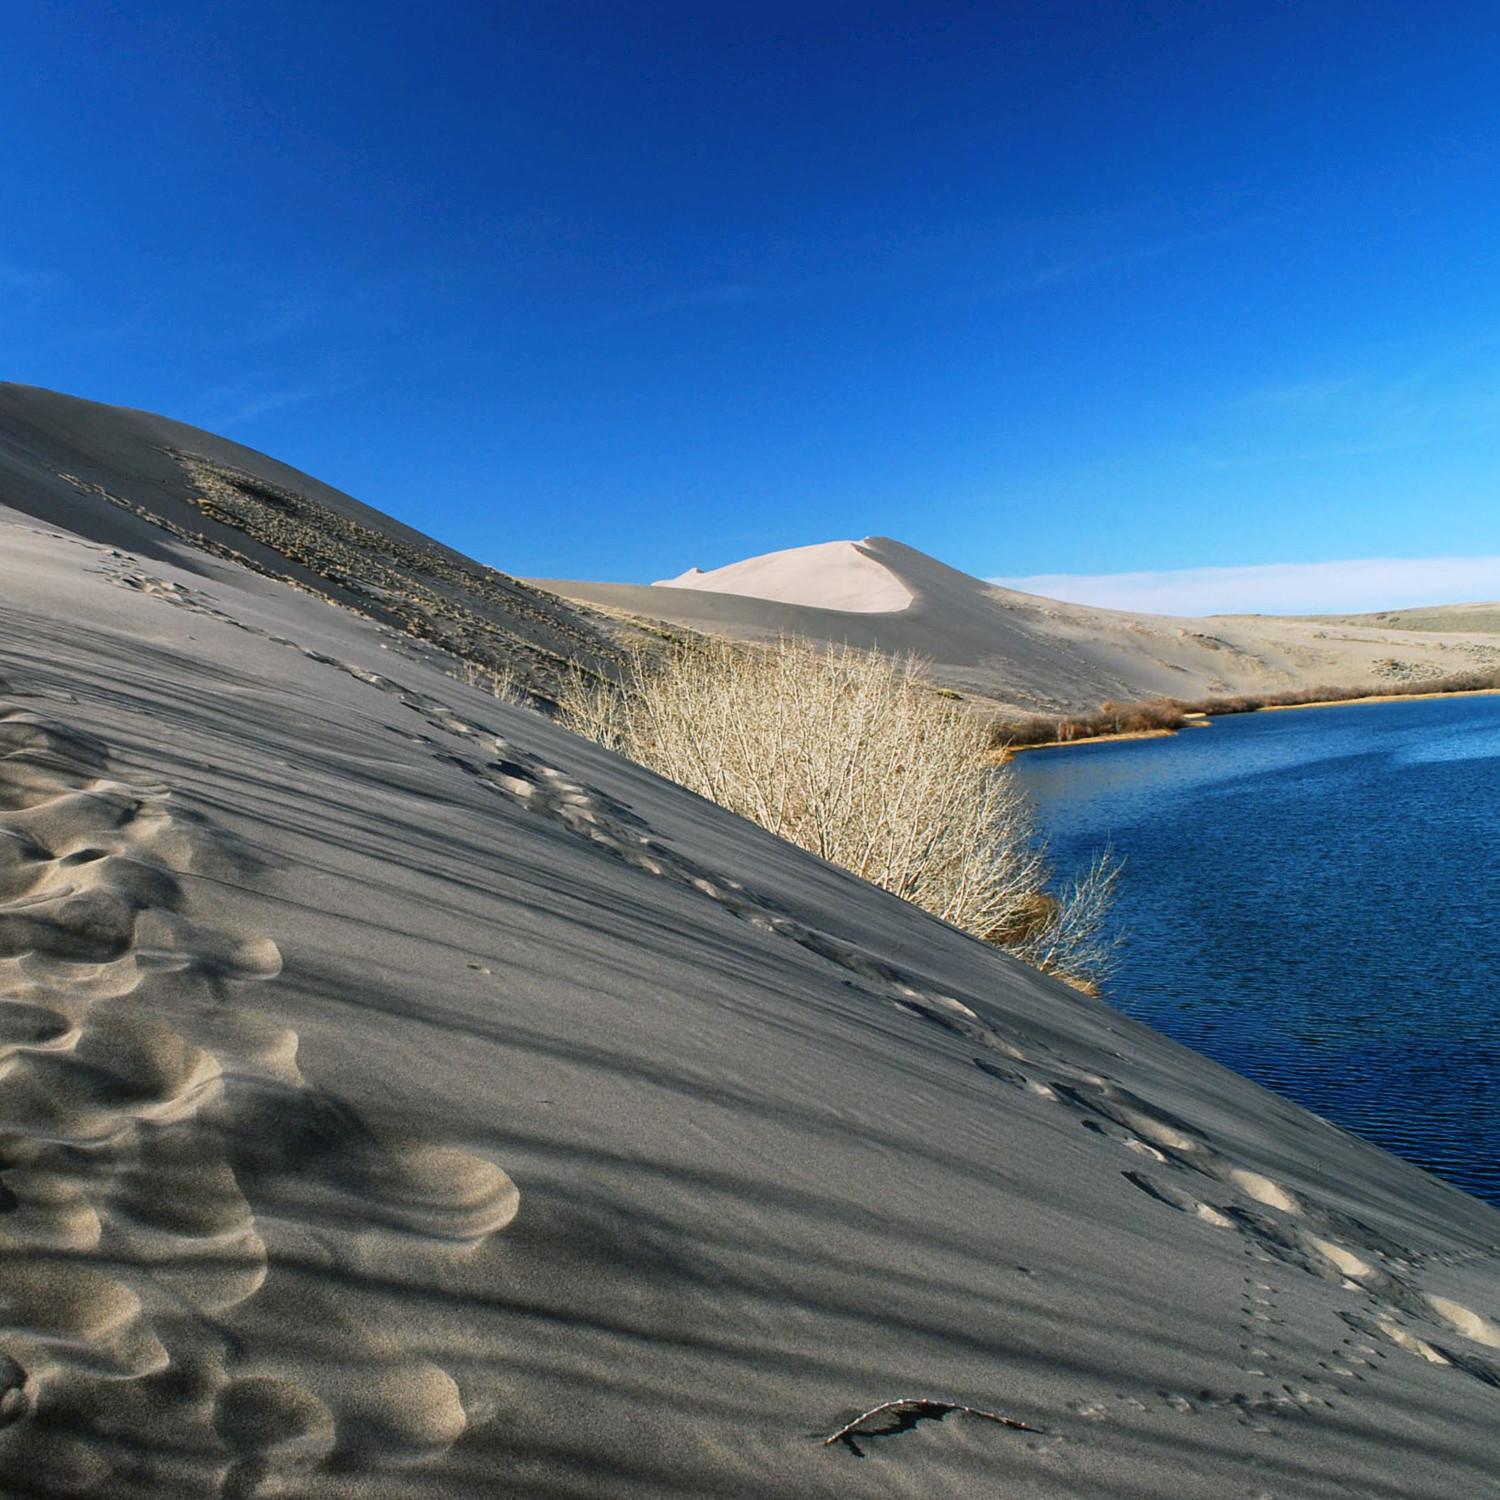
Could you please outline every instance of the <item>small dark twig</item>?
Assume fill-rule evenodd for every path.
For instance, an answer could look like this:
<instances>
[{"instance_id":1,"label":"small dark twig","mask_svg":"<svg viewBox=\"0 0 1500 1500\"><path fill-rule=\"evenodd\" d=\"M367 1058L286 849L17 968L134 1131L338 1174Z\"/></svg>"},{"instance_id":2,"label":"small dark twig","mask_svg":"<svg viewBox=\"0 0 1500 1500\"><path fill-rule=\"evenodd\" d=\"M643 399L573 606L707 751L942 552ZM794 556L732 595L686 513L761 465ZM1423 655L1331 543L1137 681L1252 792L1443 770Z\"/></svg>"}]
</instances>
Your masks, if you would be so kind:
<instances>
[{"instance_id":1,"label":"small dark twig","mask_svg":"<svg viewBox=\"0 0 1500 1500\"><path fill-rule=\"evenodd\" d=\"M958 1413L988 1420L1012 1429L1040 1434L1044 1431L1009 1416L950 1401L925 1398L899 1398L881 1403L865 1411L823 1440L823 1446L830 1446L840 1441L849 1441L855 1436L873 1436L877 1434L859 1434L858 1429L869 1419L888 1412L898 1414L898 1424L890 1431L904 1431L923 1418L941 1419L951 1413Z\"/></svg>"}]
</instances>

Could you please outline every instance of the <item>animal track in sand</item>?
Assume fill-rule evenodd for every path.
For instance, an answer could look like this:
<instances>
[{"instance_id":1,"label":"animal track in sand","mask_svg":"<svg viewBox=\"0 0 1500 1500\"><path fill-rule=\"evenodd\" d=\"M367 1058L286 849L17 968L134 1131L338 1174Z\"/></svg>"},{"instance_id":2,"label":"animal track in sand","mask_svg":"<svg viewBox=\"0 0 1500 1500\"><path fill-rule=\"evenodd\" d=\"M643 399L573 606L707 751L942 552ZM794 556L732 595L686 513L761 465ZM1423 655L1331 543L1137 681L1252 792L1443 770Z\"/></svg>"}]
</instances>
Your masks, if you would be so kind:
<instances>
[{"instance_id":1,"label":"animal track in sand","mask_svg":"<svg viewBox=\"0 0 1500 1500\"><path fill-rule=\"evenodd\" d=\"M1356 1220L1293 1193L1265 1175L1234 1163L1196 1134L1191 1125L1104 1077L1069 1068L1052 1057L1044 1084L1024 1069L973 1058L980 1070L1008 1085L1051 1098L1079 1116L1082 1126L1188 1180L1205 1181L1218 1189L1213 1202L1199 1190L1139 1168L1121 1169L1124 1180L1156 1201L1216 1229L1240 1234L1258 1260L1288 1266L1362 1297L1363 1314L1340 1314L1361 1332L1492 1385L1500 1386L1500 1366L1473 1352L1456 1350L1442 1341L1441 1328L1487 1348L1500 1348L1500 1324L1464 1305L1423 1290L1417 1280L1422 1264L1464 1263L1466 1256L1422 1256ZM1366 1379L1351 1367L1346 1345L1338 1346L1299 1376L1310 1385L1324 1384L1347 1394L1346 1381ZM1275 1339L1258 1329L1245 1343L1247 1375L1269 1374ZM975 1040L984 1040L968 1016L955 1016L928 1004L921 1013ZM1434 1330L1429 1338L1404 1326L1413 1320ZM1245 1313L1259 1323L1272 1317L1257 1310ZM1027 1059L1007 1043L1010 1056L1023 1064Z\"/></svg>"},{"instance_id":2,"label":"animal track in sand","mask_svg":"<svg viewBox=\"0 0 1500 1500\"><path fill-rule=\"evenodd\" d=\"M297 1034L243 1003L242 989L277 977L282 960L273 940L196 921L179 877L183 870L233 865L229 845L173 805L165 788L110 777L106 749L98 740L0 701L0 1477L25 1474L30 1494L112 1494L111 1473L137 1476L131 1494L150 1494L153 1453L191 1448L202 1468L197 1492L247 1496L319 1464L336 1448L374 1464L420 1462L445 1448L465 1425L456 1386L436 1365L399 1362L350 1338L339 1396L324 1401L311 1381L290 1380L278 1394L257 1377L232 1379L252 1351L213 1332L215 1322L265 1291L270 1268L259 1216L269 1210L322 1239L336 1264L348 1243L366 1266L394 1236L444 1254L465 1254L513 1219L519 1198L511 1179L488 1159L423 1139L394 1139L369 1129L340 1101L306 1086L297 1064ZM285 1169L258 1179L257 1161Z\"/></svg>"}]
</instances>

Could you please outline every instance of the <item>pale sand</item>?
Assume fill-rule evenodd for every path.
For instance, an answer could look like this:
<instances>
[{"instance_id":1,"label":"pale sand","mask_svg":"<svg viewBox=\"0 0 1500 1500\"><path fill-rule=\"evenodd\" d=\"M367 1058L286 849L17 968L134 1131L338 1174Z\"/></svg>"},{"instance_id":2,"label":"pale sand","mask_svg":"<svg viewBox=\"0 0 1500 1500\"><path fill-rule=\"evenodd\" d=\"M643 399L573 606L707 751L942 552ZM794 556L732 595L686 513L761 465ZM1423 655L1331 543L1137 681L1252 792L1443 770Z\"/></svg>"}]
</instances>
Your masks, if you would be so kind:
<instances>
[{"instance_id":1,"label":"pale sand","mask_svg":"<svg viewBox=\"0 0 1500 1500\"><path fill-rule=\"evenodd\" d=\"M1192 618L1136 614L1075 605L991 586L889 538L870 537L858 544L859 555L910 596L908 607L888 614L837 607L833 580L821 591L817 559L846 556L815 547L796 550L809 559L798 575L795 603L674 584L651 586L537 579L538 584L576 601L699 631L764 642L787 634L917 656L938 682L974 699L1027 713L1092 711L1106 700L1125 701L1162 696L1188 701L1328 686L1367 687L1376 694L1394 678L1447 675L1500 666L1500 638L1487 631L1400 630L1387 625L1261 616ZM787 553L720 568L714 577L743 576Z\"/></svg>"},{"instance_id":2,"label":"pale sand","mask_svg":"<svg viewBox=\"0 0 1500 1500\"><path fill-rule=\"evenodd\" d=\"M677 577L659 581L654 587L700 590L854 613L882 613L903 611L913 602L913 595L893 572L854 541L835 541L769 553L708 571L694 568Z\"/></svg>"},{"instance_id":3,"label":"pale sand","mask_svg":"<svg viewBox=\"0 0 1500 1500\"><path fill-rule=\"evenodd\" d=\"M1374 693L1351 698L1324 699L1303 703L1281 704L1268 704L1258 711L1282 711L1298 709L1341 707L1359 704L1399 702L1405 700L1427 700L1446 697L1459 698L1496 695L1500 689L1489 688L1466 690L1446 693L1436 692L1389 694Z\"/></svg>"},{"instance_id":4,"label":"pale sand","mask_svg":"<svg viewBox=\"0 0 1500 1500\"><path fill-rule=\"evenodd\" d=\"M0 508L0 1170L0 1493L118 1500L277 1495L309 1500L715 1496L1413 1500L1492 1496L1500 1371L1500 1214L1157 1035L548 723L453 680L437 652L320 599L152 535L153 557L97 537L120 516L35 475L49 520ZM1035 1433L969 1415L886 1417L828 1447L822 1440L860 1412L897 1397L930 1397L1016 1418ZM127 418L95 408L69 441L147 467Z\"/></svg>"},{"instance_id":5,"label":"pale sand","mask_svg":"<svg viewBox=\"0 0 1500 1500\"><path fill-rule=\"evenodd\" d=\"M1057 739L1022 745L1007 745L994 752L993 759L1002 764L1012 755L1035 750L1051 749L1102 743L1175 737L1179 730L1166 728L1158 728L1096 735L1080 736L1065 740ZM1183 727L1204 727L1199 723L1195 722Z\"/></svg>"}]
</instances>

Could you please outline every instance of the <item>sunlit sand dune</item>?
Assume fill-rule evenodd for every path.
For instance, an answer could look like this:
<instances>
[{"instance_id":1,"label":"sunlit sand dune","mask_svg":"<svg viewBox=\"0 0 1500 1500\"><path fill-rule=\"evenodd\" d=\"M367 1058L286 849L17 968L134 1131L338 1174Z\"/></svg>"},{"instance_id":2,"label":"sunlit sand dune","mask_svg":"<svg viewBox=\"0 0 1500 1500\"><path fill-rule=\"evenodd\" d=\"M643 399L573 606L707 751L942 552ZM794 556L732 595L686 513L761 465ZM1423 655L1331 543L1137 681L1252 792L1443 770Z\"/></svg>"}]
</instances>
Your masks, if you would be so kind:
<instances>
[{"instance_id":1,"label":"sunlit sand dune","mask_svg":"<svg viewBox=\"0 0 1500 1500\"><path fill-rule=\"evenodd\" d=\"M771 553L709 571L693 568L673 579L663 580L656 586L747 596L766 600L855 613L885 613L901 611L912 603L913 595L894 572L856 542L836 541Z\"/></svg>"}]
</instances>

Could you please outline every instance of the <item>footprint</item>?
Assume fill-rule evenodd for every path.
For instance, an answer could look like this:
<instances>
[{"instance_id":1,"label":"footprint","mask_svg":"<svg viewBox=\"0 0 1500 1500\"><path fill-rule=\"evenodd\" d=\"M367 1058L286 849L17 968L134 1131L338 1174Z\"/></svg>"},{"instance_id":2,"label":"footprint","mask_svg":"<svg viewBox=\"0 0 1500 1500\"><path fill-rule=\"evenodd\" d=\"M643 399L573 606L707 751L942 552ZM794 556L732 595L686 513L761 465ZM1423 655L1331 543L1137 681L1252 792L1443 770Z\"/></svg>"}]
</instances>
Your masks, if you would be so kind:
<instances>
[{"instance_id":1,"label":"footprint","mask_svg":"<svg viewBox=\"0 0 1500 1500\"><path fill-rule=\"evenodd\" d=\"M1425 1299L1439 1319L1454 1330L1472 1341L1493 1349L1500 1349L1500 1327L1494 1322L1464 1305L1444 1297L1428 1294Z\"/></svg>"},{"instance_id":2,"label":"footprint","mask_svg":"<svg viewBox=\"0 0 1500 1500\"><path fill-rule=\"evenodd\" d=\"M434 1363L424 1361L363 1368L338 1407L339 1446L387 1462L413 1462L432 1458L452 1445L465 1432L468 1422L458 1387L450 1375Z\"/></svg>"},{"instance_id":3,"label":"footprint","mask_svg":"<svg viewBox=\"0 0 1500 1500\"><path fill-rule=\"evenodd\" d=\"M236 1143L239 1173L253 1198L279 1214L310 1225L355 1231L364 1236L377 1228L457 1246L473 1246L503 1229L516 1217L520 1194L508 1175L493 1162L459 1149L406 1140L385 1140L342 1101L316 1090L265 1087L254 1104L242 1104Z\"/></svg>"},{"instance_id":4,"label":"footprint","mask_svg":"<svg viewBox=\"0 0 1500 1500\"><path fill-rule=\"evenodd\" d=\"M1127 1170L1121 1174L1135 1186L1149 1196L1170 1207L1189 1214L1216 1228L1231 1228L1234 1222L1223 1213L1171 1184L1160 1181L1135 1170Z\"/></svg>"},{"instance_id":5,"label":"footprint","mask_svg":"<svg viewBox=\"0 0 1500 1500\"><path fill-rule=\"evenodd\" d=\"M322 1462L333 1451L336 1435L334 1416L321 1400L290 1379L268 1376L245 1376L232 1381L217 1395L211 1420L215 1432L235 1459L221 1489L225 1500L244 1500Z\"/></svg>"},{"instance_id":6,"label":"footprint","mask_svg":"<svg viewBox=\"0 0 1500 1500\"><path fill-rule=\"evenodd\" d=\"M470 1246L509 1226L519 1209L519 1192L507 1174L487 1159L453 1148L417 1145L361 1151L349 1158L350 1182L365 1200L372 1221L406 1233Z\"/></svg>"},{"instance_id":7,"label":"footprint","mask_svg":"<svg viewBox=\"0 0 1500 1500\"><path fill-rule=\"evenodd\" d=\"M1229 1180L1257 1202L1289 1214L1299 1215L1304 1211L1297 1199L1269 1178L1247 1170L1235 1168L1229 1171Z\"/></svg>"}]
</instances>

